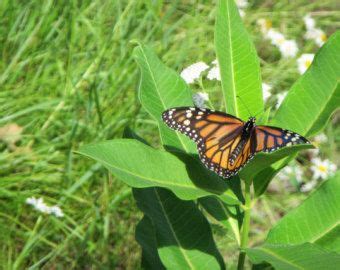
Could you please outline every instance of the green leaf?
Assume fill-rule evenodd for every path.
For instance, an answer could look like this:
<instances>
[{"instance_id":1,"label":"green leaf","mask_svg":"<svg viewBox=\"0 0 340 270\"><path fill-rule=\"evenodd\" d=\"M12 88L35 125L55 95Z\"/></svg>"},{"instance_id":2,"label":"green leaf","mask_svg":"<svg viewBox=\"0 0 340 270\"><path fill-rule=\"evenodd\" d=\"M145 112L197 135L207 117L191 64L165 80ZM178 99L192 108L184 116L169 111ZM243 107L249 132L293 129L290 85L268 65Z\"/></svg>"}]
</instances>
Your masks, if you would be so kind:
<instances>
[{"instance_id":1,"label":"green leaf","mask_svg":"<svg viewBox=\"0 0 340 270\"><path fill-rule=\"evenodd\" d=\"M223 95L227 112L246 120L250 116L248 110L255 115L257 113L263 111L263 103L261 83L260 68L259 62L255 48L244 26L237 7L233 0L219 0L215 28L215 44L217 57L220 68Z\"/></svg>"},{"instance_id":2,"label":"green leaf","mask_svg":"<svg viewBox=\"0 0 340 270\"><path fill-rule=\"evenodd\" d=\"M196 153L196 147L193 141L183 135L168 128L163 122L161 118L162 112L172 107L183 106L192 106L192 95L191 91L183 79L174 71L164 65L153 51L148 46L140 45L134 49L134 57L140 67L141 73L141 80L139 88L139 98L142 105L158 123L163 145L170 146L183 150L189 153Z\"/></svg>"},{"instance_id":3,"label":"green leaf","mask_svg":"<svg viewBox=\"0 0 340 270\"><path fill-rule=\"evenodd\" d=\"M181 201L169 191L159 188L149 188L147 189L134 189L133 192L138 206L152 221L154 225L156 234L158 253L162 262L166 269L224 269L224 265L223 260L217 249L213 239L211 229L206 219L198 209L194 202L190 201Z\"/></svg>"},{"instance_id":4,"label":"green leaf","mask_svg":"<svg viewBox=\"0 0 340 270\"><path fill-rule=\"evenodd\" d=\"M159 257L157 247L157 242L153 225L151 219L146 216L145 215L138 224L136 228L135 237L137 241L142 247L142 260L141 264L144 269L152 269L156 270L161 269L159 270L165 269Z\"/></svg>"},{"instance_id":5,"label":"green leaf","mask_svg":"<svg viewBox=\"0 0 340 270\"><path fill-rule=\"evenodd\" d=\"M214 194L220 196L227 202L231 204L239 204L238 200L226 182L211 172L205 169L201 162L187 155L183 156L184 162L174 155L166 151L153 149L153 148L133 139L119 139L100 143L82 146L78 152L99 162L109 169L116 177L132 187L140 188L145 187L154 187L154 186L167 188L171 190L180 198L186 200L190 200Z\"/></svg>"},{"instance_id":6,"label":"green leaf","mask_svg":"<svg viewBox=\"0 0 340 270\"><path fill-rule=\"evenodd\" d=\"M256 118L258 118L256 122L258 126L259 125L267 125L268 123L269 118L271 111L272 108L270 107L268 108L262 113Z\"/></svg>"},{"instance_id":7,"label":"green leaf","mask_svg":"<svg viewBox=\"0 0 340 270\"><path fill-rule=\"evenodd\" d=\"M238 206L229 206L217 198L212 196L207 197L199 198L199 202L209 214L213 217L229 230L231 230L238 245L240 245L240 236L239 229L241 226L243 215L240 210Z\"/></svg>"},{"instance_id":8,"label":"green leaf","mask_svg":"<svg viewBox=\"0 0 340 270\"><path fill-rule=\"evenodd\" d=\"M265 243L274 244L300 244L306 242L311 242L333 251L340 252L340 239L339 237L340 229L340 175L339 173L327 181L315 192L298 207L289 213L279 221L277 225L271 230Z\"/></svg>"},{"instance_id":9,"label":"green leaf","mask_svg":"<svg viewBox=\"0 0 340 270\"><path fill-rule=\"evenodd\" d=\"M298 245L264 245L259 247L246 249L247 254L252 262L257 264L264 261L270 263L275 269L282 270L300 270L304 269L313 270L318 270L322 269L333 270L339 269L340 261L340 255L334 252L330 252L320 248L319 246L308 243Z\"/></svg>"},{"instance_id":10,"label":"green leaf","mask_svg":"<svg viewBox=\"0 0 340 270\"><path fill-rule=\"evenodd\" d=\"M292 87L287 96L282 103L270 124L291 130L305 136L312 136L322 130L333 113L339 107L340 101L340 88L339 84L340 74L340 30L332 35L324 46L317 53L311 66ZM294 155L273 165L269 168L267 168L254 178L254 184L255 192L258 197L264 192L271 179L275 176L277 172L293 159Z\"/></svg>"}]
</instances>

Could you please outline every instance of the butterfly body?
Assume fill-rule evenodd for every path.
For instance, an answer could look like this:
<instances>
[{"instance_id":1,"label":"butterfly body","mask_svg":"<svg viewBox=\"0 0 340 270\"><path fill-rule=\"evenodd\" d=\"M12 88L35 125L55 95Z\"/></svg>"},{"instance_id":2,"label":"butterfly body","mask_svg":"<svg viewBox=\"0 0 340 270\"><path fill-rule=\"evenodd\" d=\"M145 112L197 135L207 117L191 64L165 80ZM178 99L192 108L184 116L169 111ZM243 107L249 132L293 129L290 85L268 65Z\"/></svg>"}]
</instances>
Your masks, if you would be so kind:
<instances>
[{"instance_id":1,"label":"butterfly body","mask_svg":"<svg viewBox=\"0 0 340 270\"><path fill-rule=\"evenodd\" d=\"M247 141L250 137L253 131L255 126L256 126L255 121L256 121L255 117L250 117L248 121L245 124L242 130L241 138L240 141L236 147L232 152L229 159L229 161L232 165L235 161L235 160L239 155L242 151Z\"/></svg>"},{"instance_id":2,"label":"butterfly body","mask_svg":"<svg viewBox=\"0 0 340 270\"><path fill-rule=\"evenodd\" d=\"M203 108L189 107L179 107L166 110L162 115L162 119L169 127L186 135L196 142L200 158L206 167L225 178L229 178L234 175L259 152L271 152L286 146L289 146L294 144L309 143L306 139L294 132L275 127L265 126L257 126L255 117L251 117L245 122L234 116L225 113Z\"/></svg>"}]
</instances>

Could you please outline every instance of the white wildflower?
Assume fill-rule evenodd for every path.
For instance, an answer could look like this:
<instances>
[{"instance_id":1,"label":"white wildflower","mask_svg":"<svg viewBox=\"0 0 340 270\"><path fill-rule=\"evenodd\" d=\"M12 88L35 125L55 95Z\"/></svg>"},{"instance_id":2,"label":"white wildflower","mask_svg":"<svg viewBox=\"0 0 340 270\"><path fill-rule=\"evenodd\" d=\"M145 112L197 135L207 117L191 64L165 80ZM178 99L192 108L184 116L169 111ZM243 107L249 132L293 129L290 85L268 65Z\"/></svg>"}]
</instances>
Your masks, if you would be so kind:
<instances>
[{"instance_id":1,"label":"white wildflower","mask_svg":"<svg viewBox=\"0 0 340 270\"><path fill-rule=\"evenodd\" d=\"M326 34L320 29L315 29L317 33L316 34L315 43L320 47L326 42L327 38Z\"/></svg>"},{"instance_id":2,"label":"white wildflower","mask_svg":"<svg viewBox=\"0 0 340 270\"><path fill-rule=\"evenodd\" d=\"M210 67L205 63L201 61L193 64L184 69L180 74L183 79L189 84L194 83L194 81L198 79L203 71L204 71Z\"/></svg>"},{"instance_id":3,"label":"white wildflower","mask_svg":"<svg viewBox=\"0 0 340 270\"><path fill-rule=\"evenodd\" d=\"M303 172L303 171L300 166L296 165L291 165L293 166L287 166L283 169L282 169L278 175L278 178L281 180L288 180L292 178L296 179L298 183L302 182Z\"/></svg>"},{"instance_id":4,"label":"white wildflower","mask_svg":"<svg viewBox=\"0 0 340 270\"><path fill-rule=\"evenodd\" d=\"M310 14L307 14L303 19L307 30L312 29L316 28L315 27L315 21L311 16Z\"/></svg>"},{"instance_id":5,"label":"white wildflower","mask_svg":"<svg viewBox=\"0 0 340 270\"><path fill-rule=\"evenodd\" d=\"M312 28L314 29L308 29L305 35L304 34L305 39L310 40L314 40L314 41L317 45L321 47L325 42L327 40L327 36L326 35L321 29L317 28Z\"/></svg>"},{"instance_id":6,"label":"white wildflower","mask_svg":"<svg viewBox=\"0 0 340 270\"><path fill-rule=\"evenodd\" d=\"M295 57L298 51L298 47L296 41L294 40L286 40L281 44L279 45L279 49L281 53L284 58L288 58Z\"/></svg>"},{"instance_id":7,"label":"white wildflower","mask_svg":"<svg viewBox=\"0 0 340 270\"><path fill-rule=\"evenodd\" d=\"M327 39L327 37L325 33L319 28L316 28L315 25L315 21L310 15L306 15L304 18L304 22L307 30L305 36L304 34L305 39L310 40L314 40L314 41L317 45L321 47Z\"/></svg>"},{"instance_id":8,"label":"white wildflower","mask_svg":"<svg viewBox=\"0 0 340 270\"><path fill-rule=\"evenodd\" d=\"M302 74L308 69L312 62L314 57L314 54L303 54L297 59L298 69L301 75Z\"/></svg>"},{"instance_id":9,"label":"white wildflower","mask_svg":"<svg viewBox=\"0 0 340 270\"><path fill-rule=\"evenodd\" d=\"M209 71L207 77L209 80L213 80L215 79L219 81L221 80L220 71L218 66L214 67L212 67Z\"/></svg>"},{"instance_id":10,"label":"white wildflower","mask_svg":"<svg viewBox=\"0 0 340 270\"><path fill-rule=\"evenodd\" d=\"M35 205L37 200L35 197L31 197L26 199L26 204L33 205Z\"/></svg>"},{"instance_id":11,"label":"white wildflower","mask_svg":"<svg viewBox=\"0 0 340 270\"><path fill-rule=\"evenodd\" d=\"M32 197L26 199L26 203L33 206L35 209L43 213L48 213L49 215L49 208L44 202L42 198L38 198Z\"/></svg>"},{"instance_id":12,"label":"white wildflower","mask_svg":"<svg viewBox=\"0 0 340 270\"><path fill-rule=\"evenodd\" d=\"M55 206L50 207L50 213L55 215L57 217L63 217L64 215L64 214L59 206L55 205Z\"/></svg>"},{"instance_id":13,"label":"white wildflower","mask_svg":"<svg viewBox=\"0 0 340 270\"><path fill-rule=\"evenodd\" d=\"M286 96L288 92L287 91L277 94L277 98L276 109L280 107L281 104Z\"/></svg>"},{"instance_id":14,"label":"white wildflower","mask_svg":"<svg viewBox=\"0 0 340 270\"><path fill-rule=\"evenodd\" d=\"M273 29L269 29L266 35L266 38L270 40L273 45L278 46L282 45L286 40L283 34Z\"/></svg>"},{"instance_id":15,"label":"white wildflower","mask_svg":"<svg viewBox=\"0 0 340 270\"><path fill-rule=\"evenodd\" d=\"M37 211L48 214L52 214L56 216L57 217L63 217L64 215L62 211L59 206L51 206L46 205L42 198L39 198L31 197L26 199L26 203L33 206Z\"/></svg>"},{"instance_id":16,"label":"white wildflower","mask_svg":"<svg viewBox=\"0 0 340 270\"><path fill-rule=\"evenodd\" d=\"M205 108L205 102L209 100L209 97L207 93L201 92L199 92L193 95L193 101L196 107L201 108Z\"/></svg>"},{"instance_id":17,"label":"white wildflower","mask_svg":"<svg viewBox=\"0 0 340 270\"><path fill-rule=\"evenodd\" d=\"M317 184L318 183L316 179L314 179L310 181L306 183L305 183L301 186L300 191L306 193L314 189Z\"/></svg>"},{"instance_id":18,"label":"white wildflower","mask_svg":"<svg viewBox=\"0 0 340 270\"><path fill-rule=\"evenodd\" d=\"M328 159L322 160L319 158L314 158L311 160L312 164L311 169L313 173L313 179L317 179L321 178L322 179L326 179L334 174L337 168L337 166L329 160Z\"/></svg>"},{"instance_id":19,"label":"white wildflower","mask_svg":"<svg viewBox=\"0 0 340 270\"><path fill-rule=\"evenodd\" d=\"M262 18L257 20L257 23L260 27L262 34L267 35L268 31L272 28L272 21L268 19L267 19Z\"/></svg>"},{"instance_id":20,"label":"white wildflower","mask_svg":"<svg viewBox=\"0 0 340 270\"><path fill-rule=\"evenodd\" d=\"M271 85L266 83L262 83L263 95L264 102L265 100L266 102L271 95L271 92L270 92L272 88L272 86Z\"/></svg>"},{"instance_id":21,"label":"white wildflower","mask_svg":"<svg viewBox=\"0 0 340 270\"><path fill-rule=\"evenodd\" d=\"M236 0L236 3L237 7L242 9L247 7L249 4L247 0Z\"/></svg>"},{"instance_id":22,"label":"white wildflower","mask_svg":"<svg viewBox=\"0 0 340 270\"><path fill-rule=\"evenodd\" d=\"M209 71L207 77L210 80L216 80L220 81L221 79L219 66L217 60L217 59L212 62L213 66L214 65Z\"/></svg>"},{"instance_id":23,"label":"white wildflower","mask_svg":"<svg viewBox=\"0 0 340 270\"><path fill-rule=\"evenodd\" d=\"M243 9L239 9L239 13L242 19L243 18L245 17L245 11Z\"/></svg>"},{"instance_id":24,"label":"white wildflower","mask_svg":"<svg viewBox=\"0 0 340 270\"><path fill-rule=\"evenodd\" d=\"M323 133L321 133L317 135L313 138L313 143L314 143L318 145L322 144L327 142L328 140L327 136Z\"/></svg>"}]
</instances>

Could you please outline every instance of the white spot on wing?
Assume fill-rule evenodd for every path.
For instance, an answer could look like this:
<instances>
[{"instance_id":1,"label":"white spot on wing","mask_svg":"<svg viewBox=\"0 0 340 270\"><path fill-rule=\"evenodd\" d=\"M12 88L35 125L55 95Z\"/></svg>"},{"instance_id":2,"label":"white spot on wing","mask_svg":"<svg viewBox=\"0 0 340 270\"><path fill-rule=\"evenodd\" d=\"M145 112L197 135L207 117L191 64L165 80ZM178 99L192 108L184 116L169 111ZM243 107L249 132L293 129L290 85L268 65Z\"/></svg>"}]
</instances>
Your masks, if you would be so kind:
<instances>
[{"instance_id":1,"label":"white spot on wing","mask_svg":"<svg viewBox=\"0 0 340 270\"><path fill-rule=\"evenodd\" d=\"M182 123L187 126L190 125L190 120L187 119Z\"/></svg>"}]
</instances>

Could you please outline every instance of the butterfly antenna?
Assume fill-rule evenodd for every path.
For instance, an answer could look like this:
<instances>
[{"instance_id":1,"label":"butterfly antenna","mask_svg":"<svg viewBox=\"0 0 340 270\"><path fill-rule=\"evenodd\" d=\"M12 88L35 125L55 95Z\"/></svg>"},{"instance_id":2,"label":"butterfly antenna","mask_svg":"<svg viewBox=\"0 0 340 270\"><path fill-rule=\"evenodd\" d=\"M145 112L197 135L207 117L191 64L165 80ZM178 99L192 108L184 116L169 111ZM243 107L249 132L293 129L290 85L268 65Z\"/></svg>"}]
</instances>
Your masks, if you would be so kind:
<instances>
[{"instance_id":1,"label":"butterfly antenna","mask_svg":"<svg viewBox=\"0 0 340 270\"><path fill-rule=\"evenodd\" d=\"M236 97L239 98L242 103L248 112L249 116L253 116L249 110L248 107L240 96L237 95Z\"/></svg>"}]
</instances>

